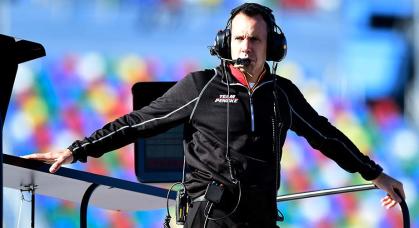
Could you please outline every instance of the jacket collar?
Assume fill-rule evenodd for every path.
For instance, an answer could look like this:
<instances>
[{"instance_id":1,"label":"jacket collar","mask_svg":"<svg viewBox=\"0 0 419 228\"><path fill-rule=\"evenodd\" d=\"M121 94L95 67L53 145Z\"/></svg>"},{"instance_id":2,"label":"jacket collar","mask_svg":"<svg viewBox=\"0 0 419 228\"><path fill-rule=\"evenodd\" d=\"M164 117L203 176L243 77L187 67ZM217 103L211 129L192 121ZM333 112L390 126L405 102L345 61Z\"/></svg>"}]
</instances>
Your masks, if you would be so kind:
<instances>
[{"instance_id":1,"label":"jacket collar","mask_svg":"<svg viewBox=\"0 0 419 228\"><path fill-rule=\"evenodd\" d=\"M230 85L232 84L236 84L238 83L248 87L246 80L243 78L240 79L240 76L234 76L229 66L227 64L226 67L226 73L224 76L224 72L222 64L217 67L217 70L222 77L222 81L225 83L226 83L228 79ZM265 73L259 81L258 84L260 84L266 81L272 80L272 76L269 65L266 62L265 64ZM227 79L226 78L226 77L229 77Z\"/></svg>"}]
</instances>

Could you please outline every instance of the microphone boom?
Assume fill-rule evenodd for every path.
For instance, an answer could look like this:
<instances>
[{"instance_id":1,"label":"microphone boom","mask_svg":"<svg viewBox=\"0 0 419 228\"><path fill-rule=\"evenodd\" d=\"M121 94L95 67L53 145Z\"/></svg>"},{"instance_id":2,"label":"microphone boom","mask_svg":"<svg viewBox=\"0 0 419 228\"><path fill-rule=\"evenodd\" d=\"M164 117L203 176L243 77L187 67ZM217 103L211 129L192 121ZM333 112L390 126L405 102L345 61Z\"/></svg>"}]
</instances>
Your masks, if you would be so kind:
<instances>
[{"instance_id":1,"label":"microphone boom","mask_svg":"<svg viewBox=\"0 0 419 228\"><path fill-rule=\"evenodd\" d=\"M236 65L246 66L250 65L250 61L251 62L249 58L239 58L235 60L233 60L233 63Z\"/></svg>"}]
</instances>

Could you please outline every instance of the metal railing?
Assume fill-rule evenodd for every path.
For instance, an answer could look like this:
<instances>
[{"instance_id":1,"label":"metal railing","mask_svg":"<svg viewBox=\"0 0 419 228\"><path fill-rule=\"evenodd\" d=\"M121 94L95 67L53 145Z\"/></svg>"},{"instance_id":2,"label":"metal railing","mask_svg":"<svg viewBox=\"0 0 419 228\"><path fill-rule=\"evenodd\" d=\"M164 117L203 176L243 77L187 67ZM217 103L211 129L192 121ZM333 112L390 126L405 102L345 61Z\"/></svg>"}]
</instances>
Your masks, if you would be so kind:
<instances>
[{"instance_id":1,"label":"metal railing","mask_svg":"<svg viewBox=\"0 0 419 228\"><path fill-rule=\"evenodd\" d=\"M374 184L365 184L363 185L357 185L338 188L326 189L314 191L310 191L298 193L283 195L277 196L277 202L281 202L309 198L337 194L353 192L360 191L378 189ZM400 201L400 206L402 211L403 221L403 227L406 228L410 228L410 220L409 211L406 203L403 199L401 203ZM401 193L396 192L401 198L402 198L400 194Z\"/></svg>"}]
</instances>

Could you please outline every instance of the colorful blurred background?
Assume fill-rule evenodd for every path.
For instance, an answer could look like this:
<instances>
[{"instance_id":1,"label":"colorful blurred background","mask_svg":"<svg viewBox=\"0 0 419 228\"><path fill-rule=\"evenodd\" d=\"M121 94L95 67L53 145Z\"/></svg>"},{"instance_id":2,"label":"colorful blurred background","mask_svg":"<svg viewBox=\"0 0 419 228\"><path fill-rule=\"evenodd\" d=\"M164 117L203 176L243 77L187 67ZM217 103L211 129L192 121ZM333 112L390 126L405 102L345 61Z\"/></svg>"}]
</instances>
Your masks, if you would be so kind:
<instances>
[{"instance_id":1,"label":"colorful blurred background","mask_svg":"<svg viewBox=\"0 0 419 228\"><path fill-rule=\"evenodd\" d=\"M190 71L215 67L220 61L209 54L208 46L212 45L217 31L223 29L231 9L245 1L201 0L99 0L94 1L46 0L1 0L0 5L0 33L40 43L45 47L48 56L19 65L17 76L3 131L4 153L18 155L67 147L73 140L83 137L104 124L132 110L131 86L138 81L172 81L180 79ZM350 137L360 149L382 165L385 171L403 182L411 215L412 227L419 227L419 204L416 190L419 186L419 104L418 49L419 39L419 6L412 0L363 0L266 0L255 1L271 7L288 40L288 55L280 65L277 73L294 81L316 109ZM386 210L380 206L380 198L386 194L378 189L361 192L284 202L277 205L286 218L280 227L401 227L402 221L401 213L399 209ZM291 132L286 143L283 161L281 194L368 183L357 174L348 174L318 152L310 148L306 141ZM166 210L124 212L88 207L89 227L162 227ZM133 145L130 145L84 164L74 164L67 167L135 182ZM36 227L79 227L79 204L37 195L36 216ZM3 227L30 227L30 203L24 199L20 191L4 188Z\"/></svg>"}]
</instances>

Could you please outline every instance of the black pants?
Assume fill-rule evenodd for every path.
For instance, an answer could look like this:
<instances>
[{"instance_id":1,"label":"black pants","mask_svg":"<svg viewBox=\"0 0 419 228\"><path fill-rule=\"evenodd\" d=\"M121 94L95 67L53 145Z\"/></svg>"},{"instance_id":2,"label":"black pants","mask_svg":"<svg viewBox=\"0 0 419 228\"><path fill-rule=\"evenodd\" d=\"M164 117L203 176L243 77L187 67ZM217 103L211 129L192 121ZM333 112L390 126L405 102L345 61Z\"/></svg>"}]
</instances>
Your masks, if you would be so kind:
<instances>
[{"instance_id":1,"label":"black pants","mask_svg":"<svg viewBox=\"0 0 419 228\"><path fill-rule=\"evenodd\" d=\"M211 205L211 203L207 201L201 201L195 202L190 206L184 228L203 228L205 223L207 228L249 228L253 227L258 228L277 228L276 222L277 218L276 195L268 194L265 192L261 192L247 189L242 195L239 205L236 211L226 218L218 219L219 218L224 217L233 211L238 201L238 197L231 196L223 197L223 201L218 204ZM210 219L209 218L215 219L215 221Z\"/></svg>"}]
</instances>

